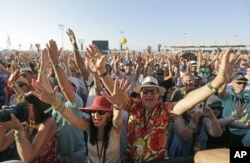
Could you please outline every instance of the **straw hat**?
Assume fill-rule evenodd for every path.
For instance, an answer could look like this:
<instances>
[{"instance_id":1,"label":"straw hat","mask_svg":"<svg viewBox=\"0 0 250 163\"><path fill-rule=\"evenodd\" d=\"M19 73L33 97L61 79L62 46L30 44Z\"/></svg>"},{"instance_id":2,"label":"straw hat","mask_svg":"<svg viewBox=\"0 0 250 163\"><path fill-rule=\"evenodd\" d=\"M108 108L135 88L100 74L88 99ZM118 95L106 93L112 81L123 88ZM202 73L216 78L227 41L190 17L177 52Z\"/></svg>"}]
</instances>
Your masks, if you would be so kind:
<instances>
[{"instance_id":1,"label":"straw hat","mask_svg":"<svg viewBox=\"0 0 250 163\"><path fill-rule=\"evenodd\" d=\"M134 92L138 93L139 95L141 91L141 88L150 87L155 87L159 89L160 94L165 93L166 89L163 87L159 86L157 79L151 76L148 76L143 79L142 80L141 85L134 88Z\"/></svg>"}]
</instances>

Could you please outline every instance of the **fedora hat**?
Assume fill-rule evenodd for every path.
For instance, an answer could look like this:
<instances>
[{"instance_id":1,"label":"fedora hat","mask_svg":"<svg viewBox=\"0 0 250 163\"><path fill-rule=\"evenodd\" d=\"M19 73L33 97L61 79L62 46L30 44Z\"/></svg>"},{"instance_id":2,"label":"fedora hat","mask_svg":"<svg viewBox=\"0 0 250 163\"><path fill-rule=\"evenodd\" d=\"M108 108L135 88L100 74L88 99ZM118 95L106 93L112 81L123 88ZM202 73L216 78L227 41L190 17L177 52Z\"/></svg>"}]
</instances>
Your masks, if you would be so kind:
<instances>
[{"instance_id":1,"label":"fedora hat","mask_svg":"<svg viewBox=\"0 0 250 163\"><path fill-rule=\"evenodd\" d=\"M112 107L112 103L107 100L104 96L96 96L93 101L93 104L90 106L84 108L80 108L81 111L89 111L94 110L109 111L113 111Z\"/></svg>"},{"instance_id":2,"label":"fedora hat","mask_svg":"<svg viewBox=\"0 0 250 163\"><path fill-rule=\"evenodd\" d=\"M134 88L134 92L138 93L139 95L141 91L141 88L150 87L155 87L159 89L160 94L165 93L166 89L163 87L159 86L157 79L151 76L148 76L146 77L142 80L141 85Z\"/></svg>"}]
</instances>

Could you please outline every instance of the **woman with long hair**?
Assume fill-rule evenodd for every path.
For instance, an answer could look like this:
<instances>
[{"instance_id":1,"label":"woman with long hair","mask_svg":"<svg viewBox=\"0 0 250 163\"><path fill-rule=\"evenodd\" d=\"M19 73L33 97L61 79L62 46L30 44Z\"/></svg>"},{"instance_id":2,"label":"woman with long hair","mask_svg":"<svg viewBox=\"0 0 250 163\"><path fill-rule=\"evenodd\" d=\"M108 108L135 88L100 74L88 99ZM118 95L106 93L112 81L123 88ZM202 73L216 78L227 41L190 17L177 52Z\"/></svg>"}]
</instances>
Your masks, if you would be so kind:
<instances>
[{"instance_id":1,"label":"woman with long hair","mask_svg":"<svg viewBox=\"0 0 250 163\"><path fill-rule=\"evenodd\" d=\"M54 109L59 113L72 125L87 132L88 134L88 157L86 160L87 163L116 163L120 162L120 137L122 126L122 110L123 106L127 100L125 96L130 88L128 82L124 80L120 80L116 79L113 92L110 92L111 96L101 91L102 96L97 96L94 100L92 105L85 108L80 108L81 110L86 111L90 114L90 119L86 119L77 117L71 110L64 106L58 98L57 93L57 86L53 92L48 91L42 84L37 81L33 80L32 84L36 90L33 94L38 97L43 101L51 104Z\"/></svg>"},{"instance_id":2,"label":"woman with long hair","mask_svg":"<svg viewBox=\"0 0 250 163\"><path fill-rule=\"evenodd\" d=\"M17 103L13 109L23 110L23 112L19 114L10 114L10 120L2 122L0 122L0 151L4 150L10 146L15 140L16 143L17 151L21 160L25 162L33 162L54 163L58 162L56 151L56 144L57 136L56 132L57 128L55 120L51 116L51 114L46 112L50 105L40 100L29 92L29 93L24 94L24 102ZM7 115L7 112L3 113Z\"/></svg>"}]
</instances>

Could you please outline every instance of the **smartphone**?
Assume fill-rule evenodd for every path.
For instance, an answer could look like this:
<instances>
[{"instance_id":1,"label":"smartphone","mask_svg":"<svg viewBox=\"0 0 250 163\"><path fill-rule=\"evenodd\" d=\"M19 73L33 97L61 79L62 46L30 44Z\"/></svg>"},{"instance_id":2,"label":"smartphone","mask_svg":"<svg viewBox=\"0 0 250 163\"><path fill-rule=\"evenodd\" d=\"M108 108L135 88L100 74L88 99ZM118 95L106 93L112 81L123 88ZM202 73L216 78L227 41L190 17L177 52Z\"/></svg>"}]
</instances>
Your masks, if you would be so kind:
<instances>
[{"instance_id":1,"label":"smartphone","mask_svg":"<svg viewBox=\"0 0 250 163\"><path fill-rule=\"evenodd\" d=\"M195 110L196 108L196 112L203 112L204 110L205 103L204 102L200 102L202 103L197 104Z\"/></svg>"}]
</instances>

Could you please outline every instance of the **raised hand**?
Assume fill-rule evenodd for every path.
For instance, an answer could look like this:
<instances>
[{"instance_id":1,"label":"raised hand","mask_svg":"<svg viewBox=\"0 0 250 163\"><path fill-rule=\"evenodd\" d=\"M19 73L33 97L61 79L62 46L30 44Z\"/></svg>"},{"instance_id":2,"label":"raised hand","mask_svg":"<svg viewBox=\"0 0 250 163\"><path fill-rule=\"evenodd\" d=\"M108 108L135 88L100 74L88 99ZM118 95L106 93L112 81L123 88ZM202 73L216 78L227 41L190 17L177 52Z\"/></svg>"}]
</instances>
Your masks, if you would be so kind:
<instances>
[{"instance_id":1,"label":"raised hand","mask_svg":"<svg viewBox=\"0 0 250 163\"><path fill-rule=\"evenodd\" d=\"M36 80L32 80L32 85L35 89L35 91L32 91L31 94L35 96L40 99L40 100L53 106L57 105L59 103L56 101L61 101L58 98L57 94L58 90L58 86L55 87L54 90L49 89L45 87L39 82Z\"/></svg>"},{"instance_id":2,"label":"raised hand","mask_svg":"<svg viewBox=\"0 0 250 163\"><path fill-rule=\"evenodd\" d=\"M87 58L88 65L93 72L95 72L105 70L106 55L105 57L105 55L101 55L98 49L95 45L89 45L89 47L87 49L87 53L85 54L86 60Z\"/></svg>"},{"instance_id":3,"label":"raised hand","mask_svg":"<svg viewBox=\"0 0 250 163\"><path fill-rule=\"evenodd\" d=\"M69 37L70 41L72 45L77 43L76 40L75 34L74 34L73 30L69 28L67 32L66 30L66 32Z\"/></svg>"},{"instance_id":4,"label":"raised hand","mask_svg":"<svg viewBox=\"0 0 250 163\"><path fill-rule=\"evenodd\" d=\"M111 102L114 106L114 107L118 108L122 108L128 100L127 97L128 99L128 91L129 91L131 86L128 82L127 80L121 79L122 80L116 79L114 84L114 88L112 94L111 92L111 96L110 96L106 93L105 92L101 92L101 94Z\"/></svg>"},{"instance_id":5,"label":"raised hand","mask_svg":"<svg viewBox=\"0 0 250 163\"><path fill-rule=\"evenodd\" d=\"M58 64L59 62L59 57L62 50L62 47L59 51L56 43L52 38L50 41L49 39L49 44L46 44L47 50L48 48L49 55L50 61L51 59L52 64Z\"/></svg>"}]
</instances>

